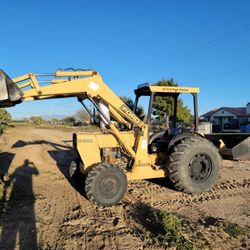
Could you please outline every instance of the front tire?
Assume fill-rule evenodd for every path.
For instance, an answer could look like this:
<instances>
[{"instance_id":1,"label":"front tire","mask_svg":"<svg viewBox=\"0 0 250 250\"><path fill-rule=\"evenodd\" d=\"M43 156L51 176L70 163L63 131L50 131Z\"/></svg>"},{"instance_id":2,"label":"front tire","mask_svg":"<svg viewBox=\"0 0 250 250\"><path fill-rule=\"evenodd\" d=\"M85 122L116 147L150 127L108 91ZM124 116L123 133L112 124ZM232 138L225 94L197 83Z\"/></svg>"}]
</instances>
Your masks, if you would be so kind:
<instances>
[{"instance_id":1,"label":"front tire","mask_svg":"<svg viewBox=\"0 0 250 250\"><path fill-rule=\"evenodd\" d=\"M214 186L217 181L219 177L221 165L221 158L217 150L210 142L205 139L197 137L192 137L184 140L179 143L175 148L173 152L170 157L170 164L168 168L169 172L169 177L170 179L178 190L183 191L187 193L200 193L208 190Z\"/></svg>"},{"instance_id":2,"label":"front tire","mask_svg":"<svg viewBox=\"0 0 250 250\"><path fill-rule=\"evenodd\" d=\"M126 191L127 187L127 178L123 170L111 164L104 163L93 167L90 169L86 177L85 184L85 191L87 196L90 201L97 205L106 206L111 206L119 202L123 197Z\"/></svg>"},{"instance_id":3,"label":"front tire","mask_svg":"<svg viewBox=\"0 0 250 250\"><path fill-rule=\"evenodd\" d=\"M72 179L78 184L82 183L84 180L85 176L80 170L80 164L82 164L80 160L79 159L75 159L77 160L72 161L69 167L69 177Z\"/></svg>"}]
</instances>

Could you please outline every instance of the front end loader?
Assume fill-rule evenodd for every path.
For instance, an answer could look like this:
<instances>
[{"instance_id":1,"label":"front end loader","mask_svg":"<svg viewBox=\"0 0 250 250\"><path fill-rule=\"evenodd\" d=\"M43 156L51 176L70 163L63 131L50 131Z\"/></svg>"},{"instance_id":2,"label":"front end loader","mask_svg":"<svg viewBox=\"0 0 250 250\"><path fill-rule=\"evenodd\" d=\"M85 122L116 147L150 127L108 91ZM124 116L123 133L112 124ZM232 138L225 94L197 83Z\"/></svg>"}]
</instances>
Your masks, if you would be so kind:
<instances>
[{"instance_id":1,"label":"front end loader","mask_svg":"<svg viewBox=\"0 0 250 250\"><path fill-rule=\"evenodd\" d=\"M95 120L99 119L103 131L87 133L81 132L73 134L73 145L79 157L71 164L70 171L72 175L77 171L82 173L85 177L82 183L85 187L86 194L90 201L97 205L108 206L114 205L122 199L126 191L128 181L155 178L170 178L178 190L190 193L197 193L209 190L216 182L219 176L221 161L218 151L212 144L201 135L197 133L198 122L197 99L198 88L141 85L135 91L136 99L133 111L107 86L98 72L94 70L58 70L51 74L36 74L30 73L11 80L2 70L0 84L0 107L8 107L13 106L23 101L56 98L76 97L79 102L85 107ZM164 128L160 131L153 133L150 129L153 120L154 99L160 96L166 98L173 98L174 102L173 113L171 119L171 125ZM194 129L188 129L177 128L178 98L181 93L193 95L194 105ZM143 96L149 97L148 112L146 119L140 119L136 112L138 101ZM88 110L85 100L89 100L97 110L98 118ZM46 76L46 81L37 80ZM47 80L48 76L52 79Z\"/></svg>"}]
</instances>

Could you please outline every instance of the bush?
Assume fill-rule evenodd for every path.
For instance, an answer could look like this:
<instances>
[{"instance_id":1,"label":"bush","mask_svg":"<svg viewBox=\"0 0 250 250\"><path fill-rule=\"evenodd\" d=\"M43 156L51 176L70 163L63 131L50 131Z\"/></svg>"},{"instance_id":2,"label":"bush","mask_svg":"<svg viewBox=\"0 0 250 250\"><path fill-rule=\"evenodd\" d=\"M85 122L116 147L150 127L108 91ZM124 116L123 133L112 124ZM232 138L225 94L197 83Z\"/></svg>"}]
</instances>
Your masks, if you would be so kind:
<instances>
[{"instance_id":1,"label":"bush","mask_svg":"<svg viewBox=\"0 0 250 250\"><path fill-rule=\"evenodd\" d=\"M241 227L237 224L228 222L224 222L223 225L223 230L232 237L235 238L236 238L241 235L244 235L248 232L243 228Z\"/></svg>"},{"instance_id":2,"label":"bush","mask_svg":"<svg viewBox=\"0 0 250 250\"><path fill-rule=\"evenodd\" d=\"M164 245L167 247L175 247L178 249L194 249L195 245L191 242L184 238L182 234L183 229L182 226L183 222L185 222L183 218L181 218L175 214L169 213L155 209L145 204L140 203L133 206L133 215L135 220L141 224L150 232L150 236L149 236L152 240L152 245L160 246ZM141 230L138 234L142 234Z\"/></svg>"}]
</instances>

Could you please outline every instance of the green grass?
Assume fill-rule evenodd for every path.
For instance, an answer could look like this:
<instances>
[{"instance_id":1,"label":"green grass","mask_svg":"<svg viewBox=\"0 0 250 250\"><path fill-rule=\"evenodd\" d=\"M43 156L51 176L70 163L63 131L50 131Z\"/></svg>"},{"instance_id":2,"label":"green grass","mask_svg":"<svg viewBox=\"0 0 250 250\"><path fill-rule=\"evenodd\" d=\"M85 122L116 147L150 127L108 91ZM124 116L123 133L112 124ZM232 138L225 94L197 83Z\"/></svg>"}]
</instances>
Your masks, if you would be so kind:
<instances>
[{"instance_id":1,"label":"green grass","mask_svg":"<svg viewBox=\"0 0 250 250\"><path fill-rule=\"evenodd\" d=\"M3 133L7 126L5 125L0 125L0 135Z\"/></svg>"},{"instance_id":2,"label":"green grass","mask_svg":"<svg viewBox=\"0 0 250 250\"><path fill-rule=\"evenodd\" d=\"M224 240L228 239L228 235L241 241L249 232L249 228L244 228L235 223L232 223L220 218L210 217L205 217L200 220L196 221L174 213L170 213L154 208L147 204L141 203L136 203L127 207L127 212L128 216L131 216L136 223L133 228L134 234L143 241L145 246L149 248L174 249L184 250L201 249L213 249L214 245L213 233L215 232Z\"/></svg>"},{"instance_id":3,"label":"green grass","mask_svg":"<svg viewBox=\"0 0 250 250\"><path fill-rule=\"evenodd\" d=\"M6 188L6 185L2 183L0 186L0 215L6 213L12 198L11 196L14 184L13 182L8 186Z\"/></svg>"},{"instance_id":4,"label":"green grass","mask_svg":"<svg viewBox=\"0 0 250 250\"><path fill-rule=\"evenodd\" d=\"M235 223L232 223L225 221L222 223L222 227L225 232L231 236L231 237L236 238L240 236L248 234L247 233L247 229L240 227L239 225Z\"/></svg>"},{"instance_id":5,"label":"green grass","mask_svg":"<svg viewBox=\"0 0 250 250\"><path fill-rule=\"evenodd\" d=\"M5 214L7 213L22 200L24 195L25 195L25 189L23 185L21 184L17 185L14 179L10 182L6 181L5 183L1 183L0 186L0 217L1 215L1 214Z\"/></svg>"},{"instance_id":6,"label":"green grass","mask_svg":"<svg viewBox=\"0 0 250 250\"><path fill-rule=\"evenodd\" d=\"M167 242L169 247L177 247L177 249L194 249L195 246L192 243L187 241L182 235L182 225L183 219L178 217L177 215L156 210L152 214L153 220L151 221L156 223L155 224L158 229L156 232L161 243L162 242Z\"/></svg>"},{"instance_id":7,"label":"green grass","mask_svg":"<svg viewBox=\"0 0 250 250\"><path fill-rule=\"evenodd\" d=\"M152 245L157 247L161 246L168 247L176 247L176 249L183 249L191 250L196 248L195 244L191 242L183 236L183 224L187 223L184 218L172 213L168 213L157 209L154 209L145 204L137 204L131 209L133 209L132 213L136 221L143 225L146 230L146 232L142 230L136 230L139 236L142 240L146 238L151 240Z\"/></svg>"}]
</instances>

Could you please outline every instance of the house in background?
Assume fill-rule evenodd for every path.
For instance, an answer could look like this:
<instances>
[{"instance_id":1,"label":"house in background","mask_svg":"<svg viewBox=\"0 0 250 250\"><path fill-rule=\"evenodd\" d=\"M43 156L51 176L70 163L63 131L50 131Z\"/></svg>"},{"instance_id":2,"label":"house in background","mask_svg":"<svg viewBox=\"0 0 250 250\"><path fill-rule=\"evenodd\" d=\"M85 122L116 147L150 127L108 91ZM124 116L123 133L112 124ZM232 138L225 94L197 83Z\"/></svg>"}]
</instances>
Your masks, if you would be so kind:
<instances>
[{"instance_id":1,"label":"house in background","mask_svg":"<svg viewBox=\"0 0 250 250\"><path fill-rule=\"evenodd\" d=\"M250 102L248 102L246 106L247 107L235 107L237 108L229 107L222 107L208 112L202 115L201 117L207 121L212 123L215 131L213 132L218 132L225 129L229 129L236 130L238 129L244 131L244 126L245 126L250 123Z\"/></svg>"}]
</instances>

